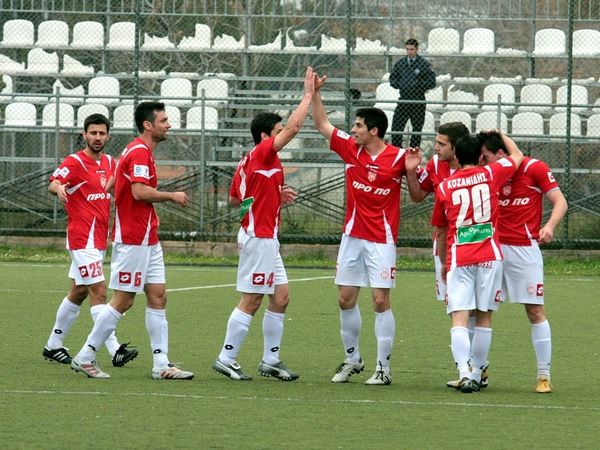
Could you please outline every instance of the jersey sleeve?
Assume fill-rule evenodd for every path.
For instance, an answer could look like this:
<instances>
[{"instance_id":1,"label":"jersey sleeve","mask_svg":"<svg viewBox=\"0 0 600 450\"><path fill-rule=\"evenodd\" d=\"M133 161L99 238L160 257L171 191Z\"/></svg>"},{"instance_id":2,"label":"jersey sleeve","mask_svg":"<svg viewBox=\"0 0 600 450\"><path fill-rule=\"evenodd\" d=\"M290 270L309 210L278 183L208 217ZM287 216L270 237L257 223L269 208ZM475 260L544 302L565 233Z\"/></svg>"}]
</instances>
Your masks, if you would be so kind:
<instances>
[{"instance_id":1,"label":"jersey sleeve","mask_svg":"<svg viewBox=\"0 0 600 450\"><path fill-rule=\"evenodd\" d=\"M241 178L239 171L239 169L237 169L233 176L229 192L229 196L233 198L237 198L241 200L243 200L241 197L239 189Z\"/></svg>"},{"instance_id":2,"label":"jersey sleeve","mask_svg":"<svg viewBox=\"0 0 600 450\"><path fill-rule=\"evenodd\" d=\"M516 171L517 167L515 161L511 158L502 158L497 161L490 164L489 167L492 172L495 185L500 189L509 179L513 177Z\"/></svg>"},{"instance_id":3,"label":"jersey sleeve","mask_svg":"<svg viewBox=\"0 0 600 450\"><path fill-rule=\"evenodd\" d=\"M431 158L424 169L419 168L417 173L419 185L422 190L430 193L434 191L434 186L432 176L434 169L433 161Z\"/></svg>"},{"instance_id":4,"label":"jersey sleeve","mask_svg":"<svg viewBox=\"0 0 600 450\"><path fill-rule=\"evenodd\" d=\"M149 153L142 148L133 150L128 156L129 158L129 175L131 183L142 183L147 185L151 185L150 181L151 177L150 168L152 164L153 164Z\"/></svg>"},{"instance_id":5,"label":"jersey sleeve","mask_svg":"<svg viewBox=\"0 0 600 450\"><path fill-rule=\"evenodd\" d=\"M78 162L74 158L70 157L66 157L61 164L52 174L49 179L50 182L57 180L62 184L68 183L73 184L74 180L76 179L77 167Z\"/></svg>"},{"instance_id":6,"label":"jersey sleeve","mask_svg":"<svg viewBox=\"0 0 600 450\"><path fill-rule=\"evenodd\" d=\"M336 128L333 132L330 141L330 149L338 154L345 162L346 156L349 152L350 147L354 145L354 141L352 137L347 133L343 131Z\"/></svg>"},{"instance_id":7,"label":"jersey sleeve","mask_svg":"<svg viewBox=\"0 0 600 450\"><path fill-rule=\"evenodd\" d=\"M448 223L445 212L444 205L444 196L440 195L440 191L438 189L438 193L435 197L434 207L431 219L431 225L438 227L447 227Z\"/></svg>"},{"instance_id":8,"label":"jersey sleeve","mask_svg":"<svg viewBox=\"0 0 600 450\"><path fill-rule=\"evenodd\" d=\"M552 190L559 188L559 186L550 169L548 165L545 162L537 160L531 167L532 173L532 177L536 182L536 183L541 189L544 194Z\"/></svg>"}]
</instances>

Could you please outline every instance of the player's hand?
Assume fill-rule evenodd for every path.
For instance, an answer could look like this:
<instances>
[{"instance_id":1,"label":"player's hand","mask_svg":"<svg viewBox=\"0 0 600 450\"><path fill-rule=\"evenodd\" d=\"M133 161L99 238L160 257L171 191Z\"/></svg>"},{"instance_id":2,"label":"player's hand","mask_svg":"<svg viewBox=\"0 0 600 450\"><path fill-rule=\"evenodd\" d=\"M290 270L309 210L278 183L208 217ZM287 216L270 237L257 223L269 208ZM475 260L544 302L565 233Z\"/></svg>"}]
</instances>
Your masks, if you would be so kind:
<instances>
[{"instance_id":1,"label":"player's hand","mask_svg":"<svg viewBox=\"0 0 600 450\"><path fill-rule=\"evenodd\" d=\"M551 227L545 226L540 229L539 233L538 242L542 244L546 244L550 243L553 239L553 230Z\"/></svg>"},{"instance_id":2,"label":"player's hand","mask_svg":"<svg viewBox=\"0 0 600 450\"><path fill-rule=\"evenodd\" d=\"M414 148L410 147L406 149L405 166L406 170L415 171L420 164L422 159L422 154L419 147Z\"/></svg>"},{"instance_id":3,"label":"player's hand","mask_svg":"<svg viewBox=\"0 0 600 450\"><path fill-rule=\"evenodd\" d=\"M298 195L298 193L292 188L290 186L284 185L281 190L281 203L282 205L286 205L290 204L294 202Z\"/></svg>"},{"instance_id":4,"label":"player's hand","mask_svg":"<svg viewBox=\"0 0 600 450\"><path fill-rule=\"evenodd\" d=\"M322 76L324 77L319 77L317 73L315 73L315 80L314 82L315 92L321 91L320 90L325 83L327 79L327 75Z\"/></svg>"},{"instance_id":5,"label":"player's hand","mask_svg":"<svg viewBox=\"0 0 600 450\"><path fill-rule=\"evenodd\" d=\"M314 94L316 89L315 84L316 78L317 78L315 73L312 67L308 65L306 72L304 82L304 91L305 95L308 94Z\"/></svg>"},{"instance_id":6,"label":"player's hand","mask_svg":"<svg viewBox=\"0 0 600 450\"><path fill-rule=\"evenodd\" d=\"M183 207L187 207L188 203L188 197L186 193L184 192L173 192L172 195L172 201L177 204L178 204Z\"/></svg>"},{"instance_id":7,"label":"player's hand","mask_svg":"<svg viewBox=\"0 0 600 450\"><path fill-rule=\"evenodd\" d=\"M56 194L58 198L61 203L66 203L68 202L68 198L67 189L70 183L68 182L64 184L59 184L56 189Z\"/></svg>"}]
</instances>

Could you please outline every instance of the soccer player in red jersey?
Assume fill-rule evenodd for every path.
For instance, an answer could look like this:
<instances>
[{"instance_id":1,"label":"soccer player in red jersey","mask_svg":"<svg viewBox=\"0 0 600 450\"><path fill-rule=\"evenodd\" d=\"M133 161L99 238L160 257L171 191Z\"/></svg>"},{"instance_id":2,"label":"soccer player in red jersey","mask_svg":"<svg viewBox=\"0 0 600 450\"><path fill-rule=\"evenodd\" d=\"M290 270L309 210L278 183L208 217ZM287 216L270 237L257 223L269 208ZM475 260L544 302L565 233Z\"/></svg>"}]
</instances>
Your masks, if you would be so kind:
<instances>
[{"instance_id":1,"label":"soccer player in red jersey","mask_svg":"<svg viewBox=\"0 0 600 450\"><path fill-rule=\"evenodd\" d=\"M85 119L82 137L86 144L85 148L76 153L67 156L50 177L49 191L63 203L67 214L67 233L66 246L69 251L72 261L68 276L71 280L71 288L59 307L53 328L42 354L46 359L65 364L71 364L71 357L63 342L79 314L82 303L89 294L90 300L90 312L94 321L105 306L106 296L106 288L103 270L103 258L107 244L110 209L110 195L106 190L107 182L113 174L115 164L112 157L104 153L104 148L109 139L110 121L102 114L92 114ZM105 342L114 366L122 366L136 357L138 353L136 349L127 348L127 344L120 345L112 332Z\"/></svg>"},{"instance_id":2,"label":"soccer player in red jersey","mask_svg":"<svg viewBox=\"0 0 600 450\"><path fill-rule=\"evenodd\" d=\"M113 296L109 304L99 315L92 330L80 352L72 359L71 368L94 378L110 378L108 374L102 371L96 360L96 351L110 333L114 330L126 311L132 306L137 293L144 292L147 298L146 323L153 355L153 367L151 373L152 379L193 379L193 373L181 370L170 362L168 355L168 325L166 317L166 281L162 248L158 239L158 218L152 203L170 201L184 207L188 201L186 192L162 192L157 189L157 175L153 152L158 144L166 139L170 126L163 102L142 102L136 107L135 120L140 135L123 150L115 169L114 181L115 203L115 216L112 235L113 241L110 287L113 291Z\"/></svg>"},{"instance_id":3,"label":"soccer player in red jersey","mask_svg":"<svg viewBox=\"0 0 600 450\"><path fill-rule=\"evenodd\" d=\"M314 91L315 75L312 68L308 66L305 77L303 97L295 111L290 115L285 126L281 125L282 117L273 113L260 113L252 120L251 127L255 147L242 158L234 175L230 191L230 204L241 207L240 216L241 225L238 236L239 262L237 276L237 290L242 293L240 301L228 320L223 347L213 365L214 370L234 380L246 381L253 379L244 372L236 360L250 327L253 317L258 310L265 294L269 296L269 304L263 318L263 357L258 369L260 375L291 382L300 376L287 367L278 357L283 334L285 313L289 300L288 280L279 249L278 233L281 205L293 202L296 196L296 192L284 185L284 174L278 152L297 135L306 118Z\"/></svg>"},{"instance_id":4,"label":"soccer player in red jersey","mask_svg":"<svg viewBox=\"0 0 600 450\"><path fill-rule=\"evenodd\" d=\"M359 348L359 339L362 326L361 316L357 303L360 287L371 287L373 306L375 313L375 333L377 341L377 353L375 373L365 382L369 385L389 385L392 380L390 369L390 359L395 333L395 320L391 309L390 290L395 285L396 265L396 243L400 217L400 189L402 177L406 174L405 165L406 150L387 144L384 139L388 124L386 114L378 108L364 108L357 110L355 122L350 135L334 127L328 120L320 95L320 90L326 81L326 76L316 80L316 92L312 102L314 124L319 131L330 143L330 149L338 154L345 164L346 192L346 212L341 243L338 255L335 282L339 288L339 299L341 334L346 358L338 367L331 382L338 383L348 382L351 376L362 371L364 367Z\"/></svg>"},{"instance_id":5,"label":"soccer player in red jersey","mask_svg":"<svg viewBox=\"0 0 600 450\"><path fill-rule=\"evenodd\" d=\"M461 169L440 183L437 190L431 225L438 227L438 251L443 264L442 275L447 279L447 312L452 317L451 348L461 381L458 387L462 392L468 393L479 390L482 371L485 365L492 339L492 312L498 309L502 282L502 256L497 228L499 211L498 200L500 188L514 175L523 158L522 153L511 139L502 134L502 138L508 150L509 157L484 167L479 166L481 151L479 140L475 137L462 138L456 143L455 154ZM476 322L472 344L469 340L467 322L471 310L475 310Z\"/></svg>"},{"instance_id":6,"label":"soccer player in red jersey","mask_svg":"<svg viewBox=\"0 0 600 450\"><path fill-rule=\"evenodd\" d=\"M550 369L552 352L551 341L551 331L544 308L543 260L538 243L546 244L552 241L555 227L560 223L568 208L567 203L549 167L545 162L526 156L521 165L513 177L501 188L499 197L500 213L498 227L503 257L503 296L507 296L510 302L523 304L531 326L531 338L537 362L537 380L534 390L539 393L548 393L552 391L550 380ZM507 156L506 146L497 132L481 132L479 136L482 147L482 161L489 164ZM552 212L546 223L542 226L543 199L544 195L552 205Z\"/></svg>"}]
</instances>

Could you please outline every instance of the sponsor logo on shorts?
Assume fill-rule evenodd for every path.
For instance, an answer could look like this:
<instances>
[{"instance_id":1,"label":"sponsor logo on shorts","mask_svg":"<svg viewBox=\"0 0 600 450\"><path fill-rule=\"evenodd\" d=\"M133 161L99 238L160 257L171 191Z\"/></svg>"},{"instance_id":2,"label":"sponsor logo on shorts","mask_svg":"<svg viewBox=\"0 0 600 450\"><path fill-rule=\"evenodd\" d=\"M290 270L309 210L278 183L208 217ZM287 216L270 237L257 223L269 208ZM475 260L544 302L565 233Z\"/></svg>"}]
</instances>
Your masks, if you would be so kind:
<instances>
[{"instance_id":1,"label":"sponsor logo on shorts","mask_svg":"<svg viewBox=\"0 0 600 450\"><path fill-rule=\"evenodd\" d=\"M389 277L389 272L386 270L382 270L380 275L383 280L387 280Z\"/></svg>"},{"instance_id":2,"label":"sponsor logo on shorts","mask_svg":"<svg viewBox=\"0 0 600 450\"><path fill-rule=\"evenodd\" d=\"M501 290L496 290L495 299L495 303L500 303L501 301Z\"/></svg>"},{"instance_id":3,"label":"sponsor logo on shorts","mask_svg":"<svg viewBox=\"0 0 600 450\"><path fill-rule=\"evenodd\" d=\"M252 276L252 285L258 286L265 285L265 274L263 273L253 273Z\"/></svg>"},{"instance_id":4,"label":"sponsor logo on shorts","mask_svg":"<svg viewBox=\"0 0 600 450\"><path fill-rule=\"evenodd\" d=\"M528 286L527 291L528 295L534 295L536 291L536 289L533 283L530 283Z\"/></svg>"},{"instance_id":5,"label":"sponsor logo on shorts","mask_svg":"<svg viewBox=\"0 0 600 450\"><path fill-rule=\"evenodd\" d=\"M87 278L89 275L88 270L86 266L80 266L78 269L82 278Z\"/></svg>"},{"instance_id":6,"label":"sponsor logo on shorts","mask_svg":"<svg viewBox=\"0 0 600 450\"><path fill-rule=\"evenodd\" d=\"M536 296L541 297L544 295L544 285L542 284L537 284L536 292Z\"/></svg>"},{"instance_id":7,"label":"sponsor logo on shorts","mask_svg":"<svg viewBox=\"0 0 600 450\"><path fill-rule=\"evenodd\" d=\"M131 284L131 272L119 272L119 278L118 276L119 284Z\"/></svg>"},{"instance_id":8,"label":"sponsor logo on shorts","mask_svg":"<svg viewBox=\"0 0 600 450\"><path fill-rule=\"evenodd\" d=\"M396 272L396 268L394 267L393 266L390 270L391 280L395 279Z\"/></svg>"}]
</instances>

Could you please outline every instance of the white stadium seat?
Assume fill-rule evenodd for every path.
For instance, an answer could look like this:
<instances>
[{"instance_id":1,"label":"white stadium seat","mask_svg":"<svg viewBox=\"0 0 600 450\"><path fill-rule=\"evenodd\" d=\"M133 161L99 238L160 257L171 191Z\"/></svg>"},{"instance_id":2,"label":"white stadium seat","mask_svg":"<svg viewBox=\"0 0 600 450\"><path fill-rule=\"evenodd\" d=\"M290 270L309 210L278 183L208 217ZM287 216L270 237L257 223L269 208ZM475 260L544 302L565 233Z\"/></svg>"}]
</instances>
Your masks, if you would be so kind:
<instances>
[{"instance_id":1,"label":"white stadium seat","mask_svg":"<svg viewBox=\"0 0 600 450\"><path fill-rule=\"evenodd\" d=\"M533 53L536 56L551 56L564 55L566 48L566 37L564 31L557 29L543 29L537 31L535 35L535 45Z\"/></svg>"},{"instance_id":2,"label":"white stadium seat","mask_svg":"<svg viewBox=\"0 0 600 450\"><path fill-rule=\"evenodd\" d=\"M109 118L109 112L108 108L104 105L98 104L86 104L78 108L77 115L77 128L83 128L84 122L87 117L93 114L98 113L103 115L107 118Z\"/></svg>"},{"instance_id":3,"label":"white stadium seat","mask_svg":"<svg viewBox=\"0 0 600 450\"><path fill-rule=\"evenodd\" d=\"M544 120L542 115L536 112L521 112L514 115L512 119L512 135L544 135Z\"/></svg>"},{"instance_id":4,"label":"white stadium seat","mask_svg":"<svg viewBox=\"0 0 600 450\"><path fill-rule=\"evenodd\" d=\"M573 33L573 56L596 56L600 55L600 31L589 29L581 29L583 30L578 30Z\"/></svg>"},{"instance_id":5,"label":"white stadium seat","mask_svg":"<svg viewBox=\"0 0 600 450\"><path fill-rule=\"evenodd\" d=\"M468 55L478 55L493 54L495 51L495 36L493 30L486 28L473 28L465 31L463 38L463 48L462 53Z\"/></svg>"},{"instance_id":6,"label":"white stadium seat","mask_svg":"<svg viewBox=\"0 0 600 450\"><path fill-rule=\"evenodd\" d=\"M588 105L588 91L586 87L581 85L572 84L571 97L571 104L576 105ZM566 106L557 106L560 105L566 105L567 101L567 85L558 88L557 93L555 110L558 112L566 112ZM588 107L581 106L577 106L570 109L574 113L581 113L586 111Z\"/></svg>"},{"instance_id":7,"label":"white stadium seat","mask_svg":"<svg viewBox=\"0 0 600 450\"><path fill-rule=\"evenodd\" d=\"M229 87L227 81L219 78L207 78L199 81L197 85L196 96L196 104L202 104L202 92L204 89L204 94L206 98L213 98L205 101L205 106L221 107L226 105L228 101L227 99L229 95Z\"/></svg>"},{"instance_id":8,"label":"white stadium seat","mask_svg":"<svg viewBox=\"0 0 600 450\"><path fill-rule=\"evenodd\" d=\"M527 85L522 88L520 94L520 103L523 103L518 107L519 112L533 111L536 112L547 112L552 109L552 90L550 86L543 84L530 84L532 85ZM539 106L531 106L526 104L544 104Z\"/></svg>"},{"instance_id":9,"label":"white stadium seat","mask_svg":"<svg viewBox=\"0 0 600 450\"><path fill-rule=\"evenodd\" d=\"M73 88L67 88L62 84L60 80L56 80L53 86L53 94L56 95L58 90L60 90L60 99L61 103L65 103L77 105L83 104L85 92L83 86L79 85ZM49 100L51 101L55 101L54 97Z\"/></svg>"},{"instance_id":10,"label":"white stadium seat","mask_svg":"<svg viewBox=\"0 0 600 450\"><path fill-rule=\"evenodd\" d=\"M210 49L212 44L212 34L211 29L208 25L204 24L195 24L195 35L192 37L183 37L181 41L178 46L179 49L186 50L197 50Z\"/></svg>"},{"instance_id":11,"label":"white stadium seat","mask_svg":"<svg viewBox=\"0 0 600 450\"><path fill-rule=\"evenodd\" d=\"M42 117L42 126L47 127L55 127L58 118L58 125L61 127L74 127L74 109L72 105L64 103L58 103L58 115L56 111L56 103L49 103L43 108Z\"/></svg>"},{"instance_id":12,"label":"white stadium seat","mask_svg":"<svg viewBox=\"0 0 600 450\"><path fill-rule=\"evenodd\" d=\"M66 22L58 20L50 20L41 22L38 26L38 38L36 42L36 46L42 48L58 48L67 47L69 43L69 28Z\"/></svg>"},{"instance_id":13,"label":"white stadium seat","mask_svg":"<svg viewBox=\"0 0 600 450\"><path fill-rule=\"evenodd\" d=\"M6 106L4 114L5 120L4 122L5 126L28 127L35 127L37 120L37 114L35 105L24 102L14 102L16 103L11 103Z\"/></svg>"},{"instance_id":14,"label":"white stadium seat","mask_svg":"<svg viewBox=\"0 0 600 450\"><path fill-rule=\"evenodd\" d=\"M391 86L389 82L385 82L378 85L375 92L375 98L377 102L373 107L379 108L383 110L388 110L392 111L395 110L399 96L399 90Z\"/></svg>"},{"instance_id":15,"label":"white stadium seat","mask_svg":"<svg viewBox=\"0 0 600 450\"><path fill-rule=\"evenodd\" d=\"M83 21L75 24L73 28L73 38L70 45L72 48L83 49L100 49L104 47L104 27L102 23L91 21Z\"/></svg>"},{"instance_id":16,"label":"white stadium seat","mask_svg":"<svg viewBox=\"0 0 600 450\"><path fill-rule=\"evenodd\" d=\"M451 85L448 89L447 94L447 101L457 103L455 104L447 104L446 107L447 110L465 111L468 110L477 110L479 107L478 103L479 99L478 95L473 93L460 90L455 90L455 85Z\"/></svg>"},{"instance_id":17,"label":"white stadium seat","mask_svg":"<svg viewBox=\"0 0 600 450\"><path fill-rule=\"evenodd\" d=\"M109 105L118 105L120 102L120 86L118 78L107 76L102 76L100 77L93 78L89 81L88 88L88 98L86 99L86 103L93 103Z\"/></svg>"},{"instance_id":18,"label":"white stadium seat","mask_svg":"<svg viewBox=\"0 0 600 450\"><path fill-rule=\"evenodd\" d=\"M113 128L118 129L127 129L131 130L134 126L134 112L133 105L129 104L121 105L115 108L113 112L113 117L112 124Z\"/></svg>"},{"instance_id":19,"label":"white stadium seat","mask_svg":"<svg viewBox=\"0 0 600 450\"><path fill-rule=\"evenodd\" d=\"M498 97L500 97L501 106L500 107L502 111L511 112L514 110L515 96L515 91L512 85L501 83L494 83L485 87L483 95L483 101L488 105L483 105L482 109L485 110L497 109L498 105Z\"/></svg>"},{"instance_id":20,"label":"white stadium seat","mask_svg":"<svg viewBox=\"0 0 600 450\"><path fill-rule=\"evenodd\" d=\"M191 105L192 101L192 84L190 80L185 78L170 78L162 81L160 90L161 94L161 101L168 105L182 106Z\"/></svg>"},{"instance_id":21,"label":"white stadium seat","mask_svg":"<svg viewBox=\"0 0 600 450\"><path fill-rule=\"evenodd\" d=\"M181 129L181 113L178 107L170 105L165 105L165 112L167 116L172 129Z\"/></svg>"},{"instance_id":22,"label":"white stadium seat","mask_svg":"<svg viewBox=\"0 0 600 450\"><path fill-rule=\"evenodd\" d=\"M496 111L485 111L477 115L475 123L475 130L476 132L488 129L494 129L498 128L504 131L508 131L508 123L507 116L503 113L498 114Z\"/></svg>"},{"instance_id":23,"label":"white stadium seat","mask_svg":"<svg viewBox=\"0 0 600 450\"><path fill-rule=\"evenodd\" d=\"M209 107L203 108L200 106L193 107L188 110L186 118L186 129L201 130L203 129L208 130L214 130L218 129L218 112L215 108ZM204 108L206 114L202 113ZM203 123L203 116L205 122Z\"/></svg>"},{"instance_id":24,"label":"white stadium seat","mask_svg":"<svg viewBox=\"0 0 600 450\"><path fill-rule=\"evenodd\" d=\"M464 111L447 111L441 115L440 120L440 125L446 123L455 122L459 122L463 123L467 127L469 131L472 131L472 123L471 117L469 113Z\"/></svg>"},{"instance_id":25,"label":"white stadium seat","mask_svg":"<svg viewBox=\"0 0 600 450\"><path fill-rule=\"evenodd\" d=\"M425 98L427 102L426 107L427 110L438 110L443 108L444 94L443 86L438 86L430 90L425 93Z\"/></svg>"},{"instance_id":26,"label":"white stadium seat","mask_svg":"<svg viewBox=\"0 0 600 450\"><path fill-rule=\"evenodd\" d=\"M600 137L600 114L595 114L591 116L590 116L587 121L587 131L586 136Z\"/></svg>"},{"instance_id":27,"label":"white stadium seat","mask_svg":"<svg viewBox=\"0 0 600 450\"><path fill-rule=\"evenodd\" d=\"M563 136L567 134L567 126L566 128L567 114L565 113L558 113L550 116L549 127L549 134ZM581 121L580 117L576 114L571 114L570 134L573 136L581 136Z\"/></svg>"},{"instance_id":28,"label":"white stadium seat","mask_svg":"<svg viewBox=\"0 0 600 450\"><path fill-rule=\"evenodd\" d=\"M3 39L1 43L3 47L32 47L34 44L34 26L31 21L22 19L15 19L11 20L7 20L4 24L3 29Z\"/></svg>"},{"instance_id":29,"label":"white stadium seat","mask_svg":"<svg viewBox=\"0 0 600 450\"><path fill-rule=\"evenodd\" d=\"M59 70L59 58L57 52L49 53L40 48L34 48L28 52L26 72L30 74L47 75L57 74Z\"/></svg>"},{"instance_id":30,"label":"white stadium seat","mask_svg":"<svg viewBox=\"0 0 600 450\"><path fill-rule=\"evenodd\" d=\"M109 30L109 41L106 48L113 50L133 50L135 43L136 26L134 22L117 22L112 24Z\"/></svg>"},{"instance_id":31,"label":"white stadium seat","mask_svg":"<svg viewBox=\"0 0 600 450\"><path fill-rule=\"evenodd\" d=\"M459 53L459 34L457 30L452 28L434 28L429 32L428 39L427 54L452 54Z\"/></svg>"}]
</instances>

